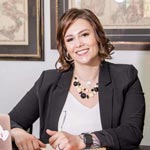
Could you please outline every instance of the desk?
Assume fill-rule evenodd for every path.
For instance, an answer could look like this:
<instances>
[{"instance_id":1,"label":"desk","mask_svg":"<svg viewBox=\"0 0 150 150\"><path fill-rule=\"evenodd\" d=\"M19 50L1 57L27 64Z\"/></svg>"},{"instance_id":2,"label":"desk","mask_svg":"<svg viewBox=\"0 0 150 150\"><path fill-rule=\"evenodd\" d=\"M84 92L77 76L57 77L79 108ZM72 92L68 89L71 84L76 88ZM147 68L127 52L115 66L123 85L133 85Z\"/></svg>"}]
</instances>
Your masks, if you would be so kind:
<instances>
[{"instance_id":1,"label":"desk","mask_svg":"<svg viewBox=\"0 0 150 150\"><path fill-rule=\"evenodd\" d=\"M141 145L139 149L140 150L150 150L150 144L149 146ZM52 150L52 149L47 143L46 148L42 148L41 150ZM95 149L98 150L107 150L104 148L98 148L100 149ZM13 148L12 150L19 150L17 148ZM94 150L93 148L92 150Z\"/></svg>"},{"instance_id":2,"label":"desk","mask_svg":"<svg viewBox=\"0 0 150 150\"><path fill-rule=\"evenodd\" d=\"M46 144L46 148L41 148L41 150L53 150L51 146L48 144ZM13 141L12 146L13 146L12 150L18 150L18 149L14 143ZM98 148L96 149L91 149L94 150L106 150L106 148ZM90 149L89 148L89 150L90 150Z\"/></svg>"},{"instance_id":3,"label":"desk","mask_svg":"<svg viewBox=\"0 0 150 150\"><path fill-rule=\"evenodd\" d=\"M138 150L150 150L150 146L144 146L142 144ZM43 150L52 150L50 146L48 145L47 144L46 148L40 149ZM98 148L96 149L90 149L93 150L106 150L106 148Z\"/></svg>"},{"instance_id":4,"label":"desk","mask_svg":"<svg viewBox=\"0 0 150 150\"><path fill-rule=\"evenodd\" d=\"M42 148L41 150L52 150L52 147L48 144L46 144L46 148ZM97 148L95 149L91 149L94 150L106 150L106 148Z\"/></svg>"}]
</instances>

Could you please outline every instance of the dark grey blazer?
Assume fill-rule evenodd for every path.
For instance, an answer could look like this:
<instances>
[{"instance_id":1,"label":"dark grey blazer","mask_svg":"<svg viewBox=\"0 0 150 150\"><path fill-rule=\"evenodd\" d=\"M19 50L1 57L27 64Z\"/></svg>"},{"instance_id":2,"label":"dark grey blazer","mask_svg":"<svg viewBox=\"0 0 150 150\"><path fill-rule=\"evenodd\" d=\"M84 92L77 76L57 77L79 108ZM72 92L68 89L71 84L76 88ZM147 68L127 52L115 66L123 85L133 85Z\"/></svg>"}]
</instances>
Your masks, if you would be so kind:
<instances>
[{"instance_id":1,"label":"dark grey blazer","mask_svg":"<svg viewBox=\"0 0 150 150\"><path fill-rule=\"evenodd\" d=\"M99 96L100 112L103 131L92 131L96 134L100 141L102 146L105 146L111 149L121 150L126 149L136 149L140 143L143 136L143 132L145 109L145 103L144 96L137 74L137 70L131 65L115 64L107 62L103 62L101 66L99 78ZM73 73L73 66L71 69L65 72L61 73L56 70L52 70L44 71L33 87L31 89L14 108L9 114L12 121L12 127L19 126L23 127L25 129L29 128L40 116L40 139L47 143L49 136L45 132L46 128L47 129L57 130L58 124L59 116L63 107L67 96L71 81Z\"/></svg>"}]
</instances>

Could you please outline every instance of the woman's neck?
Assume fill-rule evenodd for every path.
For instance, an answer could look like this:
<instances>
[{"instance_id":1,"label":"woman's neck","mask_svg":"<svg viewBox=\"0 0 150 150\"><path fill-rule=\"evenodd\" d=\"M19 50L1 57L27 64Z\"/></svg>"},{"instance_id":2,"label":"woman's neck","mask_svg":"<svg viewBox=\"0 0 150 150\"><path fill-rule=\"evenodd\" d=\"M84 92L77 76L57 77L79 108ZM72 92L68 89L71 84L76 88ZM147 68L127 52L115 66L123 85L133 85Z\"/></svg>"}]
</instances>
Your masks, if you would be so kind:
<instances>
[{"instance_id":1,"label":"woman's neck","mask_svg":"<svg viewBox=\"0 0 150 150\"><path fill-rule=\"evenodd\" d=\"M75 66L74 72L74 76L78 76L77 77L81 79L79 80L88 81L93 81L98 80L99 71L100 67L99 65L95 66Z\"/></svg>"}]
</instances>

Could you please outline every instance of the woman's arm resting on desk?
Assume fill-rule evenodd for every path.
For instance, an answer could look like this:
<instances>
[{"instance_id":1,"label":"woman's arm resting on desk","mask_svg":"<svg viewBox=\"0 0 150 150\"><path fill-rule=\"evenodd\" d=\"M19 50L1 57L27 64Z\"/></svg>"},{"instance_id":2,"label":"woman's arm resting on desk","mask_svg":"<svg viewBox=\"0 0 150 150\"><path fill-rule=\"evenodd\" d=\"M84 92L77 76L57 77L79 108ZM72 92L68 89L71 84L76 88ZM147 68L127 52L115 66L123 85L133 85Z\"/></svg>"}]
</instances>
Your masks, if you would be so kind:
<instances>
[{"instance_id":1,"label":"woman's arm resting on desk","mask_svg":"<svg viewBox=\"0 0 150 150\"><path fill-rule=\"evenodd\" d=\"M12 129L11 130L11 135L12 139L15 143L19 150L30 149L28 150L33 150L37 149L37 150L41 148L44 148L45 146L45 144L41 142L41 141L31 134L30 134L24 130L19 128L14 128Z\"/></svg>"},{"instance_id":2,"label":"woman's arm resting on desk","mask_svg":"<svg viewBox=\"0 0 150 150\"><path fill-rule=\"evenodd\" d=\"M77 150L84 149L85 145L78 135L73 135L66 132L61 131L63 132L61 132L49 130L46 131L49 136L50 136L49 141L49 143L54 149L59 150L57 149L72 150Z\"/></svg>"},{"instance_id":3,"label":"woman's arm resting on desk","mask_svg":"<svg viewBox=\"0 0 150 150\"><path fill-rule=\"evenodd\" d=\"M49 138L49 142L52 147L57 150L57 149L70 150L79 150L84 149L86 145L85 144L82 139L81 139L79 135L73 135L66 132L61 131L63 132L61 132L49 130L45 131L48 132L46 133L52 137ZM95 149L102 150L106 150L106 148L97 148ZM92 149L94 150L93 147Z\"/></svg>"}]
</instances>

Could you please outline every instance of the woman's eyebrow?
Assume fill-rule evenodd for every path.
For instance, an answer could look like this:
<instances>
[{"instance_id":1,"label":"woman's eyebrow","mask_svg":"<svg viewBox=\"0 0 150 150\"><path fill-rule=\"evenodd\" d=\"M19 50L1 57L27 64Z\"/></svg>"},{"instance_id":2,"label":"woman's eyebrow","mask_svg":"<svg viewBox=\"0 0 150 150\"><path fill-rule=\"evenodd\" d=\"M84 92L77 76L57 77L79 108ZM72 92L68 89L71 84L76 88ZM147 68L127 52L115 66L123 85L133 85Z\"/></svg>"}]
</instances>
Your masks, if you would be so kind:
<instances>
[{"instance_id":1,"label":"woman's eyebrow","mask_svg":"<svg viewBox=\"0 0 150 150\"><path fill-rule=\"evenodd\" d=\"M80 33L87 31L91 31L88 29L84 29L80 31L76 34L82 34ZM65 38L73 36L75 34L69 34L65 36Z\"/></svg>"}]
</instances>

